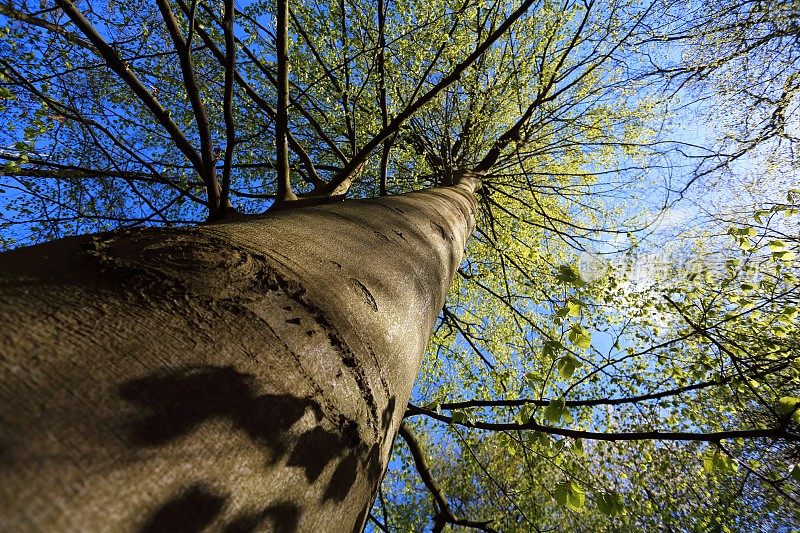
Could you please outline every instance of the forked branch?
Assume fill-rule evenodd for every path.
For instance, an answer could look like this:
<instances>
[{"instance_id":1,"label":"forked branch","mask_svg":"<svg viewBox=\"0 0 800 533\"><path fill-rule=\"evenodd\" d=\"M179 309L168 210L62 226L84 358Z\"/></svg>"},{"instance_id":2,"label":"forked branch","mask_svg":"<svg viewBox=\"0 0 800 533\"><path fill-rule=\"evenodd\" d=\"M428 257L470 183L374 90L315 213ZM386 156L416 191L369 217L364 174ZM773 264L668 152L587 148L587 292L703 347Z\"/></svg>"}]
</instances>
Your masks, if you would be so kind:
<instances>
[{"instance_id":1,"label":"forked branch","mask_svg":"<svg viewBox=\"0 0 800 533\"><path fill-rule=\"evenodd\" d=\"M398 132L403 123L444 90L460 79L461 75L497 41L505 34L508 30L533 4L537 0L526 0L465 59L456 66L450 74L444 77L430 90L404 108L388 125L384 127L369 141L355 155L331 181L323 192L332 195L338 195L346 192L356 175L364 165L371 154L381 143Z\"/></svg>"}]
</instances>

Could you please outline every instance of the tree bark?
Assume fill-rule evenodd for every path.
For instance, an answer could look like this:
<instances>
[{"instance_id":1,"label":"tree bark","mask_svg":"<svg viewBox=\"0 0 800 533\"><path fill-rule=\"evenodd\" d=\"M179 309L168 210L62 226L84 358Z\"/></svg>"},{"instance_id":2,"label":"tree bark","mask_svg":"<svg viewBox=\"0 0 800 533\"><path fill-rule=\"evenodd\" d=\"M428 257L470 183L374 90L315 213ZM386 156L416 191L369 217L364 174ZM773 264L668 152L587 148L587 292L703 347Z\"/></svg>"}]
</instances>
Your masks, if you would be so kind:
<instances>
[{"instance_id":1,"label":"tree bark","mask_svg":"<svg viewBox=\"0 0 800 533\"><path fill-rule=\"evenodd\" d=\"M69 238L0 255L0 531L193 531L208 528L227 531L358 531L363 525L385 468L426 345L474 223L476 180L464 179L456 186L396 196L284 211L192 228L138 230Z\"/></svg>"}]
</instances>

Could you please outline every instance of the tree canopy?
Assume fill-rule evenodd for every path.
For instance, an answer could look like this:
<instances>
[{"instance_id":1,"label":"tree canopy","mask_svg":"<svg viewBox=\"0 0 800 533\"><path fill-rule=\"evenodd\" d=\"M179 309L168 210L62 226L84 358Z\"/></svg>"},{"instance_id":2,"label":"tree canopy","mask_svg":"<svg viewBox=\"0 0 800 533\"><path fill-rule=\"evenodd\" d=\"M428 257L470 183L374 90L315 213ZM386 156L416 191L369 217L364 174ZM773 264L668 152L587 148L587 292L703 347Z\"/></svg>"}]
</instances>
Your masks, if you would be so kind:
<instances>
[{"instance_id":1,"label":"tree canopy","mask_svg":"<svg viewBox=\"0 0 800 533\"><path fill-rule=\"evenodd\" d=\"M397 193L451 183L460 172L477 172L483 178L478 225L438 323L368 528L396 531L466 527L505 531L672 529L734 531L797 527L800 522L800 346L798 342L798 192L797 166L800 11L795 2L763 1L340 0L336 2L157 0L149 2L11 1L0 3L0 108L6 128L0 132L0 245L9 248L71 235L129 227L186 225L243 213Z\"/></svg>"}]
</instances>

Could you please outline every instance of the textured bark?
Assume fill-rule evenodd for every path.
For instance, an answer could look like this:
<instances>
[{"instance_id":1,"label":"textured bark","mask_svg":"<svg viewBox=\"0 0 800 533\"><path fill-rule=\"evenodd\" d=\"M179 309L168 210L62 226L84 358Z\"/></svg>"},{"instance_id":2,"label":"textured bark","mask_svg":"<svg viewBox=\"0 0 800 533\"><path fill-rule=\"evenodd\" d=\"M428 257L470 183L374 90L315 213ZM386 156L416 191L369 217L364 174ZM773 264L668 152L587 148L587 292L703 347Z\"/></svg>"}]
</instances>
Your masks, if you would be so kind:
<instances>
[{"instance_id":1,"label":"textured bark","mask_svg":"<svg viewBox=\"0 0 800 533\"><path fill-rule=\"evenodd\" d=\"M284 211L189 229L148 229L66 239L0 255L0 531L192 531L208 527L214 530L345 531L361 529L386 463L428 339L474 222L474 183L467 179L458 186L393 197Z\"/></svg>"}]
</instances>

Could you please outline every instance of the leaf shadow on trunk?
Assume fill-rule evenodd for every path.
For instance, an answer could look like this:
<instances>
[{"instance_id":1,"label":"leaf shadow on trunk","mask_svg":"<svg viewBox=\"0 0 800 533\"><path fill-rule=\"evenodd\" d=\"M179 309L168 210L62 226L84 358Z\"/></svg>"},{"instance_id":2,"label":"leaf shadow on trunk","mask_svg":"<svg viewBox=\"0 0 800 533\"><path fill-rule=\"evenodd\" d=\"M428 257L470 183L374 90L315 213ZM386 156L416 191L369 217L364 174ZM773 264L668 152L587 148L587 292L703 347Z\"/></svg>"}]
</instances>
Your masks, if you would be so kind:
<instances>
[{"instance_id":1,"label":"leaf shadow on trunk","mask_svg":"<svg viewBox=\"0 0 800 533\"><path fill-rule=\"evenodd\" d=\"M227 497L217 494L211 489L201 484L195 484L177 494L153 513L146 523L141 529L141 533L192 533L202 531L211 525L224 507ZM249 533L254 531L267 529L276 533L292 533L297 531L300 512L299 508L290 502L278 502L267 507L260 512L239 514L224 527L223 533Z\"/></svg>"},{"instance_id":2,"label":"leaf shadow on trunk","mask_svg":"<svg viewBox=\"0 0 800 533\"><path fill-rule=\"evenodd\" d=\"M310 410L318 423L323 420L323 412L316 400L285 394L260 394L256 377L227 366L202 365L161 371L122 383L117 389L120 397L138 408L139 412L125 423L128 445L139 448L159 447L189 434L202 424L213 419L224 419L269 453L269 464L275 464L285 458L288 467L301 467L309 483L316 483L329 463L336 464L322 494L322 501L343 502L358 478L359 471L364 472L369 483L376 484L382 474L380 446L376 444L367 449L358 437L356 422L349 420L340 421L340 433L329 431L320 424L300 433L289 431ZM215 520L224 507L227 497L218 495L202 484L195 484L181 491L154 512L143 531L199 531ZM287 532L296 530L302 509L289 502L264 502L270 504L261 511L241 514L228 523L226 530L232 533L261 529L267 520L274 522L273 526ZM391 397L382 418L384 436L389 431L396 401ZM184 524L184 529L177 529L169 524ZM197 515L196 507L205 509Z\"/></svg>"}]
</instances>

